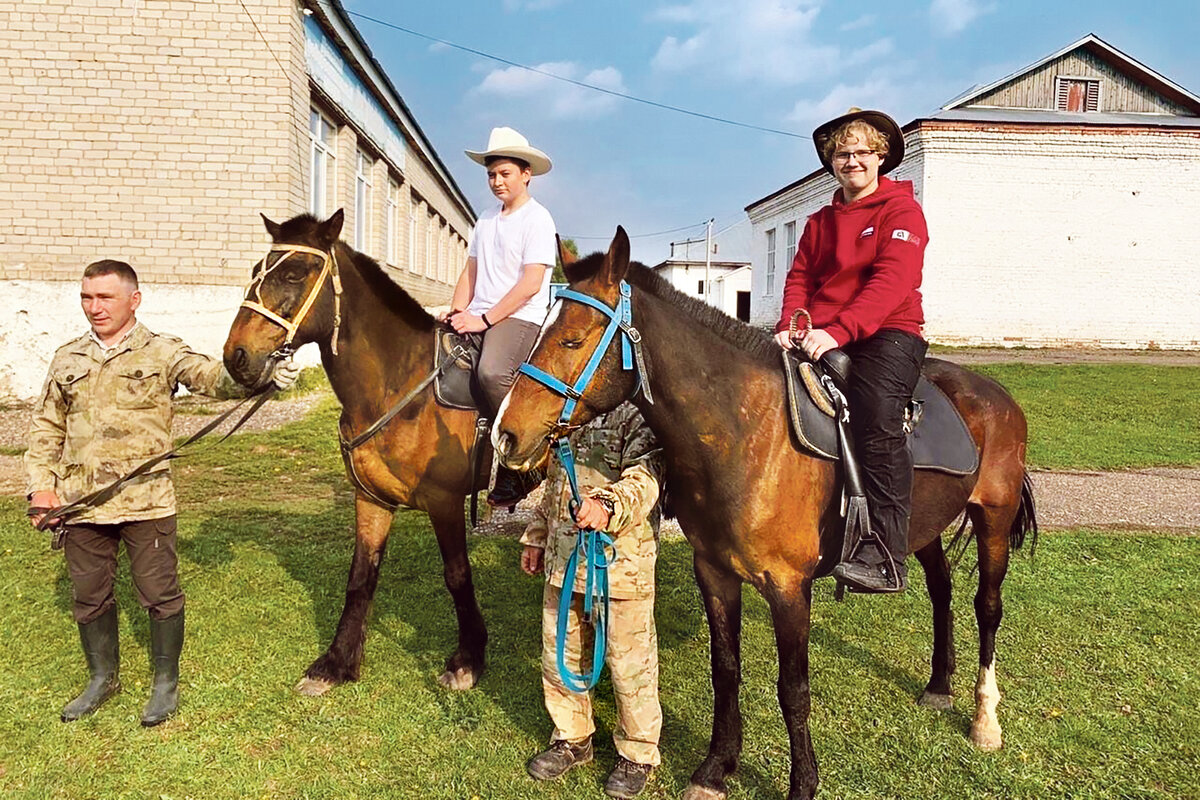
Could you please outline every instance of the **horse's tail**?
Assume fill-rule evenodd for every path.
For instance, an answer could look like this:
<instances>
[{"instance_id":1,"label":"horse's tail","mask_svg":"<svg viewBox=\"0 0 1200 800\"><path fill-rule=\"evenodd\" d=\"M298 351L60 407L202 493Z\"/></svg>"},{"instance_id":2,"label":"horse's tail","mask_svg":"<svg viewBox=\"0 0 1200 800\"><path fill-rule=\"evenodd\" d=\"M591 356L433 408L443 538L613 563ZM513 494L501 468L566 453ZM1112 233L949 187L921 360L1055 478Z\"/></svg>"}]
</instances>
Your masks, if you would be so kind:
<instances>
[{"instance_id":1,"label":"horse's tail","mask_svg":"<svg viewBox=\"0 0 1200 800\"><path fill-rule=\"evenodd\" d=\"M1036 508L1032 481L1028 471L1024 472L1020 501L1016 515L1010 529L1010 550L1021 549L1028 535L1030 543L1030 557L1035 553L1039 529L1036 517Z\"/></svg>"},{"instance_id":2,"label":"horse's tail","mask_svg":"<svg viewBox=\"0 0 1200 800\"><path fill-rule=\"evenodd\" d=\"M1018 508L1009 532L1009 547L1010 551L1022 548L1028 536L1030 546L1030 558L1034 556L1039 530L1036 515L1036 507L1032 481L1028 471L1024 471ZM952 535L945 549L951 568L957 568L967 552L967 545L974 535L974 526L970 524L969 514L964 510L960 522Z\"/></svg>"}]
</instances>

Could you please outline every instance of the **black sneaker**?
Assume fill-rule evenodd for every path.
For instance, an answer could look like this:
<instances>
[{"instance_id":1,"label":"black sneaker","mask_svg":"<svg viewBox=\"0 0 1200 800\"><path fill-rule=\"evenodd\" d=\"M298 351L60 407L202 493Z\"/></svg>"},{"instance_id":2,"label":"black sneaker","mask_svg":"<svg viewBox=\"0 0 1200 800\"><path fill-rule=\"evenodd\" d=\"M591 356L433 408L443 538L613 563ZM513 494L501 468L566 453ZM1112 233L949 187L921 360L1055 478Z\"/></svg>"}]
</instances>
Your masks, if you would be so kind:
<instances>
[{"instance_id":1,"label":"black sneaker","mask_svg":"<svg viewBox=\"0 0 1200 800\"><path fill-rule=\"evenodd\" d=\"M625 800L636 797L644 789L653 769L653 765L634 762L618 755L616 764L607 779L603 790L608 796Z\"/></svg>"},{"instance_id":2,"label":"black sneaker","mask_svg":"<svg viewBox=\"0 0 1200 800\"><path fill-rule=\"evenodd\" d=\"M856 561L839 563L831 573L838 582L845 584L850 591L860 593L901 593L907 588L906 571L902 564L895 573L889 563L870 565Z\"/></svg>"},{"instance_id":3,"label":"black sneaker","mask_svg":"<svg viewBox=\"0 0 1200 800\"><path fill-rule=\"evenodd\" d=\"M540 470L532 470L528 472L519 472L502 466L497 468L497 472L494 486L488 495L487 501L490 506L503 508L514 506L536 488L544 480L545 474Z\"/></svg>"},{"instance_id":4,"label":"black sneaker","mask_svg":"<svg viewBox=\"0 0 1200 800\"><path fill-rule=\"evenodd\" d=\"M531 758L527 765L528 774L536 780L544 781L559 778L573 767L589 763L593 760L593 750L590 738L574 745L566 740L558 740L552 743L548 749L537 754Z\"/></svg>"}]
</instances>

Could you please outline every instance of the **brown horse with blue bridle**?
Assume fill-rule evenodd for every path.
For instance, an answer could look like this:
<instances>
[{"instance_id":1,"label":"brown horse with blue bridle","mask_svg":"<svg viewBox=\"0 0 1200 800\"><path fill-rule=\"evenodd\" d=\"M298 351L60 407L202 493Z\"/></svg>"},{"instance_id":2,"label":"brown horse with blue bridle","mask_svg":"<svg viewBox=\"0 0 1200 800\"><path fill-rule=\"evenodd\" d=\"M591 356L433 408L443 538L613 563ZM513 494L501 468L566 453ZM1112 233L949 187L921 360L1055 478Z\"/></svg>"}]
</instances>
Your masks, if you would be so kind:
<instances>
[{"instance_id":1,"label":"brown horse with blue bridle","mask_svg":"<svg viewBox=\"0 0 1200 800\"><path fill-rule=\"evenodd\" d=\"M275 362L309 341L319 344L323 365L342 408L338 431L347 473L355 488L356 540L341 618L329 647L308 669L296 689L313 696L359 676L368 617L395 510L403 505L429 514L443 559L445 583L453 599L460 638L438 681L455 690L473 688L483 670L487 633L475 595L466 549L464 497L485 479L490 466L490 452L472 460L476 413L439 406L429 388L435 348L433 317L391 279L375 261L338 240L344 217L340 210L324 222L304 214L279 225L263 217L273 243L266 257L255 266L247 296L231 327L224 350L226 369L243 385L256 387L268 380Z\"/></svg>"},{"instance_id":2,"label":"brown horse with blue bridle","mask_svg":"<svg viewBox=\"0 0 1200 800\"><path fill-rule=\"evenodd\" d=\"M778 696L791 742L790 799L813 797L818 783L817 764L808 727L810 704L808 661L812 580L829 571L843 527L840 511L842 481L836 462L802 450L790 426L779 350L767 336L679 292L645 267L629 263L629 241L620 228L607 254L595 254L566 268L574 298L557 302L525 370L514 384L492 433L495 450L509 466L528 470L547 459L549 441L631 398L658 438L667 457L667 494L694 552L694 571L703 597L711 635L714 713L711 743L684 796L690 800L722 798L740 755L742 728L739 708L741 585L750 582L769 603L779 656ZM979 586L975 601L981 648L970 740L983 749L1000 748L1003 738L995 710L1000 697L995 678L995 637L1001 618L1001 587L1011 553L1036 526L1031 488L1025 467L1026 423L1020 407L997 383L945 361L928 358L922 371L958 411L978 451L978 467L966 475L920 469L915 478L909 547L923 567L933 607L934 634L931 676L919 702L939 708L950 708L954 660L950 569L940 537L964 511L978 546ZM574 400L569 420L560 418L566 399ZM627 307L629 318L615 323Z\"/></svg>"}]
</instances>

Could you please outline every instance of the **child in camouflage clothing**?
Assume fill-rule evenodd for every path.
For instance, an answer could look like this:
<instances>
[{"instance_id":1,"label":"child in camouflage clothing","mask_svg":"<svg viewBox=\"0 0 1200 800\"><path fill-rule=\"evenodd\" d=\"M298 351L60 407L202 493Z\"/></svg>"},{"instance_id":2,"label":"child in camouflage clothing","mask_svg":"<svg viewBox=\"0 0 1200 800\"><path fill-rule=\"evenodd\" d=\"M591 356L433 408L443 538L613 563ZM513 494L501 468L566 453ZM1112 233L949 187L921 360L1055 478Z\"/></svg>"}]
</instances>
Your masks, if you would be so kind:
<instances>
[{"instance_id":1,"label":"child in camouflage clothing","mask_svg":"<svg viewBox=\"0 0 1200 800\"><path fill-rule=\"evenodd\" d=\"M543 499L523 535L522 569L530 575L546 573L542 622L543 649L542 676L546 707L554 724L550 747L529 760L528 773L538 781L557 778L574 766L591 761L594 726L590 693L575 693L565 688L558 674L556 648L558 607L566 563L574 546L579 526L607 531L614 539L618 555L608 571L611 597L607 658L619 717L613 736L619 758L604 787L609 797L632 798L642 791L653 768L660 763L658 744L662 718L658 695L657 639L654 616L655 570L660 513L658 507L663 467L662 452L638 410L629 402L585 425L571 436L580 490L584 498L576 523L569 514L570 486L561 465L556 466L546 484ZM581 672L586 641L594 632L582 623L584 569L578 571L567 628L566 666L575 673Z\"/></svg>"}]
</instances>

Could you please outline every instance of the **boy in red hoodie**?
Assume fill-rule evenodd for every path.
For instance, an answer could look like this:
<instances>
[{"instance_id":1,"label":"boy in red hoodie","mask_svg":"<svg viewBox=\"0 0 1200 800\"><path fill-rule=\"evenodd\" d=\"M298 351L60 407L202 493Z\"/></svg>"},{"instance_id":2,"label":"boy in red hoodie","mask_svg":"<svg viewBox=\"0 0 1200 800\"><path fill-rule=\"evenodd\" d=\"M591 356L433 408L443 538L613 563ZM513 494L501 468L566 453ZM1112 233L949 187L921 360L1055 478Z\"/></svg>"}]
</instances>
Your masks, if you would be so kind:
<instances>
[{"instance_id":1,"label":"boy in red hoodie","mask_svg":"<svg viewBox=\"0 0 1200 800\"><path fill-rule=\"evenodd\" d=\"M900 592L907 586L904 560L907 550L913 476L912 458L905 441L903 415L918 380L927 345L920 333L924 320L919 289L928 234L922 210L913 195L912 183L881 178L903 160L904 140L898 125L886 113L856 109L817 128L812 137L823 165L841 184L830 204L809 217L786 280L776 340L786 350L795 346L787 332L793 311L803 307L811 314L813 328L798 343L814 362L830 349L841 348L852 360L847 396L856 451L862 466L871 529L878 541L866 540L850 561L835 567L835 578L863 592Z\"/></svg>"}]
</instances>

